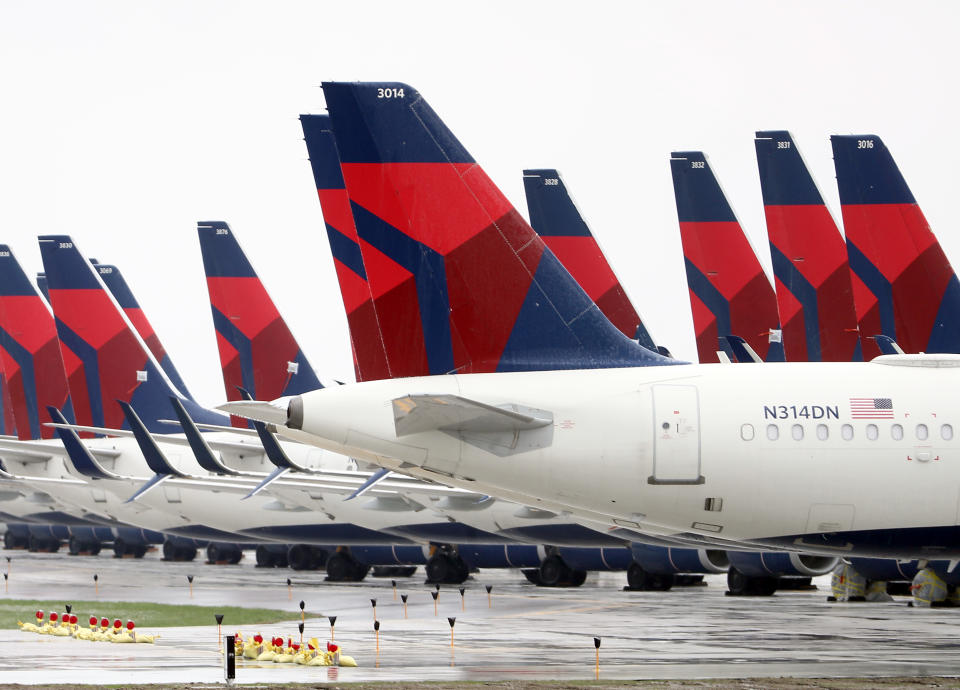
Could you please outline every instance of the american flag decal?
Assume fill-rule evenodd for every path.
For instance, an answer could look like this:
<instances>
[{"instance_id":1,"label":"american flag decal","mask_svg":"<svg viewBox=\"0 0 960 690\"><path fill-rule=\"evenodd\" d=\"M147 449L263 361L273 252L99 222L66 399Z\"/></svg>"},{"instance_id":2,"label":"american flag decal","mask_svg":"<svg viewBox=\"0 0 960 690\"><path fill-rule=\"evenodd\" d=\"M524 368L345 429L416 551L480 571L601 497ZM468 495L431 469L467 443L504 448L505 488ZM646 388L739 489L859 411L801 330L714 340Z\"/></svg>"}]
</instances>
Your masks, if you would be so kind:
<instances>
[{"instance_id":1,"label":"american flag decal","mask_svg":"<svg viewBox=\"0 0 960 690\"><path fill-rule=\"evenodd\" d=\"M894 419L894 414L891 398L850 398L850 405L851 417L854 419Z\"/></svg>"}]
</instances>

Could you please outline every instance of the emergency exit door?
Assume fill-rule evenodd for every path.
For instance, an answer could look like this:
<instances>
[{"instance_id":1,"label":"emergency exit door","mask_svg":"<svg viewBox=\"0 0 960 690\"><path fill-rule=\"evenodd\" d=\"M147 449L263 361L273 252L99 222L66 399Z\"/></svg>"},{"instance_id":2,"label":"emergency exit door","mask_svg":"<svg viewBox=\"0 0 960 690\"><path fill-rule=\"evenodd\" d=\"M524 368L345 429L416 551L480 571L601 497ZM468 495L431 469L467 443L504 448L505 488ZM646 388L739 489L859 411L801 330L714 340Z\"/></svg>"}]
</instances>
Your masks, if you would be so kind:
<instances>
[{"instance_id":1,"label":"emergency exit door","mask_svg":"<svg viewBox=\"0 0 960 690\"><path fill-rule=\"evenodd\" d=\"M653 475L648 478L649 484L701 484L705 481L701 473L700 429L698 388L691 385L664 385L652 385L654 433Z\"/></svg>"}]
</instances>

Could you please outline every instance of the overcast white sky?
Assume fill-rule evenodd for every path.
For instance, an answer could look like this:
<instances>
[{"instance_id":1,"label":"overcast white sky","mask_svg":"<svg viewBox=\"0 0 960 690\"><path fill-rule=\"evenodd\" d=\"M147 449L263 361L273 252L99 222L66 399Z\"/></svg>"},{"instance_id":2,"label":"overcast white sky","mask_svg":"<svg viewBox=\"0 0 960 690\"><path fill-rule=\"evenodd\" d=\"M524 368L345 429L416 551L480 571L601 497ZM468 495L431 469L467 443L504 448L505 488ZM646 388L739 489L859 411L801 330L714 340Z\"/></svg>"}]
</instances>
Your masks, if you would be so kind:
<instances>
[{"instance_id":1,"label":"overcast white sky","mask_svg":"<svg viewBox=\"0 0 960 690\"><path fill-rule=\"evenodd\" d=\"M828 136L832 133L876 133L886 141L949 256L960 262L960 241L952 208L957 186L957 56L955 44L960 5L950 2L539 2L343 2L70 2L5 0L0 6L0 241L10 243L29 272L41 269L36 234L70 233L85 253L120 266L195 395L210 405L224 398L195 229L196 220L223 219L232 225L320 375L353 378L346 325L297 115L324 111L320 80L396 80L417 87L524 215L523 167L558 167L655 338L683 358L696 357L668 161L672 150L703 149L766 266L770 266L752 136L756 129L790 128L837 218L839 209Z\"/></svg>"}]
</instances>

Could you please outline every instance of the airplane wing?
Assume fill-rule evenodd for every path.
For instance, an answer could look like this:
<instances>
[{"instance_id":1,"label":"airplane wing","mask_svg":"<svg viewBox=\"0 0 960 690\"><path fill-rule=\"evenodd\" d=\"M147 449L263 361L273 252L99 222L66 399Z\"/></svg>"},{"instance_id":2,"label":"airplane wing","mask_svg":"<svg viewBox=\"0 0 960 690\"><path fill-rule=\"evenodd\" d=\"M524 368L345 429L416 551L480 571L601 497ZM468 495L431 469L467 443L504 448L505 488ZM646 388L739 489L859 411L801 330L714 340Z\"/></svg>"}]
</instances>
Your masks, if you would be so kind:
<instances>
[{"instance_id":1,"label":"airplane wing","mask_svg":"<svg viewBox=\"0 0 960 690\"><path fill-rule=\"evenodd\" d=\"M223 452L248 454L253 453L264 453L263 447L256 443L245 443L241 441L231 441L219 439L205 439L207 444L211 449ZM55 428L72 430L78 432L86 432L113 437L126 437L135 438L134 432L129 430L98 427L61 423L48 422L43 425ZM150 434L155 442L181 446L190 446L189 438L180 435ZM229 427L221 427L233 434L236 430ZM242 437L248 434L241 433ZM252 437L256 437L255 431Z\"/></svg>"},{"instance_id":2,"label":"airplane wing","mask_svg":"<svg viewBox=\"0 0 960 690\"><path fill-rule=\"evenodd\" d=\"M70 457L64 445L49 443L0 439L0 457L23 463L40 462L46 461L54 457ZM120 451L111 449L89 448L87 449L98 458L107 459L115 459L121 455Z\"/></svg>"}]
</instances>

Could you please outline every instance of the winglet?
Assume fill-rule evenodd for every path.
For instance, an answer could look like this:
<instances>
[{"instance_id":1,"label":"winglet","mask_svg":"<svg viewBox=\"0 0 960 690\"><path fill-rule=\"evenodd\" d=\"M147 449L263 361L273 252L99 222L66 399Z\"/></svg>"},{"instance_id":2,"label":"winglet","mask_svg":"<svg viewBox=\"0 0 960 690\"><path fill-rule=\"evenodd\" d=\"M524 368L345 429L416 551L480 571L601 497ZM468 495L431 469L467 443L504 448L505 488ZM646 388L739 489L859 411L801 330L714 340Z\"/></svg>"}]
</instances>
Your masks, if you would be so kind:
<instances>
[{"instance_id":1,"label":"winglet","mask_svg":"<svg viewBox=\"0 0 960 690\"><path fill-rule=\"evenodd\" d=\"M872 336L876 342L882 354L887 355L900 355L905 354L903 349L898 345L896 341L888 336L879 334Z\"/></svg>"},{"instance_id":2,"label":"winglet","mask_svg":"<svg viewBox=\"0 0 960 690\"><path fill-rule=\"evenodd\" d=\"M237 475L241 473L226 466L214 453L193 421L180 399L175 396L170 396L170 400L186 437L197 461L205 470L218 474Z\"/></svg>"},{"instance_id":3,"label":"winglet","mask_svg":"<svg viewBox=\"0 0 960 690\"><path fill-rule=\"evenodd\" d=\"M170 475L182 477L189 476L174 467L165 456L131 405L125 401L117 400L123 411L132 432L150 469L159 475Z\"/></svg>"},{"instance_id":4,"label":"winglet","mask_svg":"<svg viewBox=\"0 0 960 690\"><path fill-rule=\"evenodd\" d=\"M76 471L83 475L92 479L122 479L123 477L103 468L96 459L84 445L75 431L56 426L56 433L60 438ZM52 420L60 424L68 424L61 411L51 405L46 408Z\"/></svg>"},{"instance_id":5,"label":"winglet","mask_svg":"<svg viewBox=\"0 0 960 690\"><path fill-rule=\"evenodd\" d=\"M290 469L298 472L313 473L314 471L306 467L300 465L292 461L263 422L254 420L251 420L257 433L268 459L278 468ZM241 387L237 387L243 401L253 401L253 397L250 392Z\"/></svg>"},{"instance_id":6,"label":"winglet","mask_svg":"<svg viewBox=\"0 0 960 690\"><path fill-rule=\"evenodd\" d=\"M763 361L742 337L733 335L722 336L730 346L734 353L739 363L759 363Z\"/></svg>"}]
</instances>

